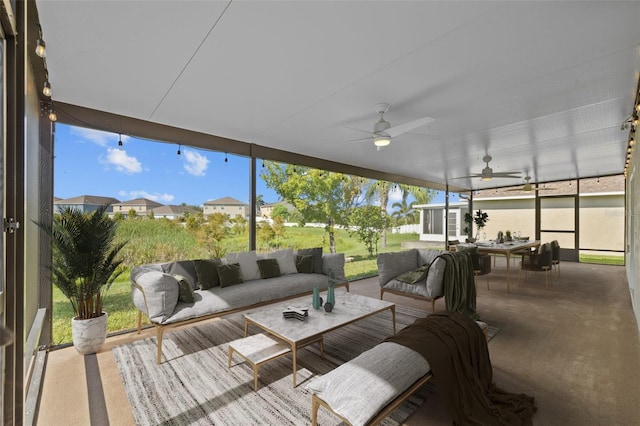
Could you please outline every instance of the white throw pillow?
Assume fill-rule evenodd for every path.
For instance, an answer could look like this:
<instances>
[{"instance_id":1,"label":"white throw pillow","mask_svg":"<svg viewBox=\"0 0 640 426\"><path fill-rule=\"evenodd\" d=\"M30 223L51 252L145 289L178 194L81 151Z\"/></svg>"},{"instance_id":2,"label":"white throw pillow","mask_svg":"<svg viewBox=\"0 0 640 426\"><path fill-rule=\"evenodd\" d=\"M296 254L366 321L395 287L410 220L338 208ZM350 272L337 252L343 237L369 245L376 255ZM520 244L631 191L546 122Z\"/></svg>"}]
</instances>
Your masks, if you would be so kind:
<instances>
[{"instance_id":1,"label":"white throw pillow","mask_svg":"<svg viewBox=\"0 0 640 426\"><path fill-rule=\"evenodd\" d=\"M295 255L292 249L283 249L281 250L277 250L268 254L267 253L267 258L276 259L279 265L281 275L291 274L298 273L295 262Z\"/></svg>"},{"instance_id":2,"label":"white throw pillow","mask_svg":"<svg viewBox=\"0 0 640 426\"><path fill-rule=\"evenodd\" d=\"M261 277L257 262L258 258L255 251L251 251L249 252L228 253L226 256L228 263L239 263L241 272L244 281L255 280L261 279Z\"/></svg>"}]
</instances>

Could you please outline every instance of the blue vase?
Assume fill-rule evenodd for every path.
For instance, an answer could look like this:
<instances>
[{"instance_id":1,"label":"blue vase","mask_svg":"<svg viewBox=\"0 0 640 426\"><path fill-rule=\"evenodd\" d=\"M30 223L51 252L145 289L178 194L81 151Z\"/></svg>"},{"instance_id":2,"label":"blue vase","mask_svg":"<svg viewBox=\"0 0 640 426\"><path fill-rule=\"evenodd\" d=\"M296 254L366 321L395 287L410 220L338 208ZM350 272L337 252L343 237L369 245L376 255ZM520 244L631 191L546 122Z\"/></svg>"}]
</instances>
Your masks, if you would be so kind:
<instances>
[{"instance_id":1,"label":"blue vase","mask_svg":"<svg viewBox=\"0 0 640 426\"><path fill-rule=\"evenodd\" d=\"M316 287L313 289L312 304L312 305L314 309L318 309L321 307L321 303L319 295L319 289L320 288Z\"/></svg>"},{"instance_id":2,"label":"blue vase","mask_svg":"<svg viewBox=\"0 0 640 426\"><path fill-rule=\"evenodd\" d=\"M327 303L329 303L333 306L335 306L335 298L334 287L330 286L329 288L328 286L327 297Z\"/></svg>"}]
</instances>

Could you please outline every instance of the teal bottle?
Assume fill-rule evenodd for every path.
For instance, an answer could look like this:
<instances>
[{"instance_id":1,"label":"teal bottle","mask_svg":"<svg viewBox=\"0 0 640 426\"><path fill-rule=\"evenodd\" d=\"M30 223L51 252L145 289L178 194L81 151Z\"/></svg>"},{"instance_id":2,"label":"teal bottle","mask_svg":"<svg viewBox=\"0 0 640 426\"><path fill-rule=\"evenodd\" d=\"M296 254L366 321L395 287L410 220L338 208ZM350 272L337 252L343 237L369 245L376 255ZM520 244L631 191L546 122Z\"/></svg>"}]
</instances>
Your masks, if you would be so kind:
<instances>
[{"instance_id":1,"label":"teal bottle","mask_svg":"<svg viewBox=\"0 0 640 426\"><path fill-rule=\"evenodd\" d=\"M318 309L322 306L321 305L319 294L319 289L320 288L316 287L313 289L312 304L312 305L314 309Z\"/></svg>"}]
</instances>

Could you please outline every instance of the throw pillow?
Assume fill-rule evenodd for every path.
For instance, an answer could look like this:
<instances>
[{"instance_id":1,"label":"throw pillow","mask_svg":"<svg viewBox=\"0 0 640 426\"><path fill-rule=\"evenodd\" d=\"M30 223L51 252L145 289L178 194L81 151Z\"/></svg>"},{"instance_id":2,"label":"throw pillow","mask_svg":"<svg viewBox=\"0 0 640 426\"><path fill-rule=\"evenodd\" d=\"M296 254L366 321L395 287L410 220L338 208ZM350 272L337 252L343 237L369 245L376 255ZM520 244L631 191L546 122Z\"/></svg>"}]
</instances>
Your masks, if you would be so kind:
<instances>
[{"instance_id":1,"label":"throw pillow","mask_svg":"<svg viewBox=\"0 0 640 426\"><path fill-rule=\"evenodd\" d=\"M220 281L220 287L227 287L244 282L241 270L240 263L230 263L228 264L217 265L216 268Z\"/></svg>"},{"instance_id":2,"label":"throw pillow","mask_svg":"<svg viewBox=\"0 0 640 426\"><path fill-rule=\"evenodd\" d=\"M260 272L262 278L264 279L277 277L281 276L281 271L277 259L261 259L257 261Z\"/></svg>"},{"instance_id":3,"label":"throw pillow","mask_svg":"<svg viewBox=\"0 0 640 426\"><path fill-rule=\"evenodd\" d=\"M195 268L198 281L198 285L201 290L206 290L220 285L219 277L215 266L223 264L221 260L217 258L212 259L208 259L194 260Z\"/></svg>"},{"instance_id":4,"label":"throw pillow","mask_svg":"<svg viewBox=\"0 0 640 426\"><path fill-rule=\"evenodd\" d=\"M167 263L162 265L163 272L173 275L180 275L184 277L191 285L194 290L198 289L197 282L197 275L195 269L194 262L191 260L186 260L182 261L178 261Z\"/></svg>"},{"instance_id":5,"label":"throw pillow","mask_svg":"<svg viewBox=\"0 0 640 426\"><path fill-rule=\"evenodd\" d=\"M193 290L191 285L185 277L178 274L174 275L174 277L178 283L179 292L178 299L179 302L191 303L195 302Z\"/></svg>"},{"instance_id":6,"label":"throw pillow","mask_svg":"<svg viewBox=\"0 0 640 426\"><path fill-rule=\"evenodd\" d=\"M429 269L429 265L423 265L415 270L405 272L397 276L395 279L409 284L414 284L425 279L427 276Z\"/></svg>"},{"instance_id":7,"label":"throw pillow","mask_svg":"<svg viewBox=\"0 0 640 426\"><path fill-rule=\"evenodd\" d=\"M261 278L259 269L257 263L258 258L255 251L251 251L247 252L228 253L226 256L228 263L239 263L241 271L243 280L249 281L250 280L256 280Z\"/></svg>"},{"instance_id":8,"label":"throw pillow","mask_svg":"<svg viewBox=\"0 0 640 426\"><path fill-rule=\"evenodd\" d=\"M314 259L312 255L296 255L296 268L299 273L313 273Z\"/></svg>"},{"instance_id":9,"label":"throw pillow","mask_svg":"<svg viewBox=\"0 0 640 426\"><path fill-rule=\"evenodd\" d=\"M301 256L308 255L313 255L313 273L317 273L319 274L323 273L323 257L322 259L323 250L322 247L315 248L299 249L296 254Z\"/></svg>"},{"instance_id":10,"label":"throw pillow","mask_svg":"<svg viewBox=\"0 0 640 426\"><path fill-rule=\"evenodd\" d=\"M265 258L272 259L277 259L280 269L282 275L290 274L298 272L296 267L295 260L295 256L292 249L284 249L280 250L277 250L267 254Z\"/></svg>"}]
</instances>

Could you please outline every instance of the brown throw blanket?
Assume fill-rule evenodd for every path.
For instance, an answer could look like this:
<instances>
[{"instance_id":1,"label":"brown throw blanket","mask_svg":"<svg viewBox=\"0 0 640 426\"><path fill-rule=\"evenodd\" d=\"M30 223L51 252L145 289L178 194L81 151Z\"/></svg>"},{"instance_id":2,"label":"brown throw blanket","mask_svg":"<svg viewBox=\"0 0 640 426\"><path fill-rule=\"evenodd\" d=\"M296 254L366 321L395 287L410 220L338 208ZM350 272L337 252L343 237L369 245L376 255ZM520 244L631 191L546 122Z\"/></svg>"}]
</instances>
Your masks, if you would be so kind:
<instances>
[{"instance_id":1,"label":"brown throw blanket","mask_svg":"<svg viewBox=\"0 0 640 426\"><path fill-rule=\"evenodd\" d=\"M498 388L492 381L492 369L486 339L480 328L475 322L464 315L453 311L442 311L417 320L397 334L385 340L409 347L422 355L430 364L433 380L453 419L455 425L532 425L531 416L536 410L534 398L523 394L508 393Z\"/></svg>"}]
</instances>

